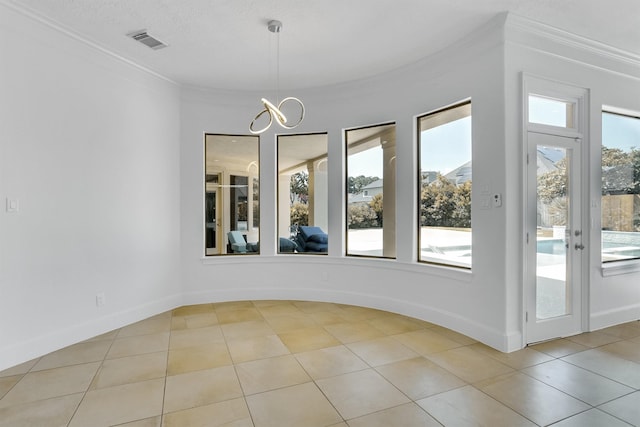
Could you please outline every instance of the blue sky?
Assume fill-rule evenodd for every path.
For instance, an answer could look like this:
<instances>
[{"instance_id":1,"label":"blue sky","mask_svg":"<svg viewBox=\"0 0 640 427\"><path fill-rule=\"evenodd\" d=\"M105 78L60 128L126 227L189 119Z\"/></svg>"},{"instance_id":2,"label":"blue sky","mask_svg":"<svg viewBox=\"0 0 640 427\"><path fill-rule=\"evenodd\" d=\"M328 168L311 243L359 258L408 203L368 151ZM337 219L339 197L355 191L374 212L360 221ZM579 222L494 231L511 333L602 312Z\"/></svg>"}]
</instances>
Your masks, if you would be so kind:
<instances>
[{"instance_id":1,"label":"blue sky","mask_svg":"<svg viewBox=\"0 0 640 427\"><path fill-rule=\"evenodd\" d=\"M628 152L633 147L640 149L640 120L639 118L609 113L603 113L602 132L602 144L609 148L620 148Z\"/></svg>"}]
</instances>

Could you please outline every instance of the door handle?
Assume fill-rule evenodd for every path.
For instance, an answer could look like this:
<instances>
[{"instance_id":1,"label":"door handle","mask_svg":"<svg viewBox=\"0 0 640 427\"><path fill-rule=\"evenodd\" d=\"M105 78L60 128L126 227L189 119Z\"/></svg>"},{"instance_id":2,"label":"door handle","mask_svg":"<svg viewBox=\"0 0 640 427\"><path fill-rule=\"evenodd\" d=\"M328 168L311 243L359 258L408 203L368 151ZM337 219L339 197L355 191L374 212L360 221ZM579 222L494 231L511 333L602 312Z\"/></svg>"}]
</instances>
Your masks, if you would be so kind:
<instances>
[{"instance_id":1,"label":"door handle","mask_svg":"<svg viewBox=\"0 0 640 427\"><path fill-rule=\"evenodd\" d=\"M575 250L582 250L586 247L582 244L577 244L577 242L574 246Z\"/></svg>"}]
</instances>

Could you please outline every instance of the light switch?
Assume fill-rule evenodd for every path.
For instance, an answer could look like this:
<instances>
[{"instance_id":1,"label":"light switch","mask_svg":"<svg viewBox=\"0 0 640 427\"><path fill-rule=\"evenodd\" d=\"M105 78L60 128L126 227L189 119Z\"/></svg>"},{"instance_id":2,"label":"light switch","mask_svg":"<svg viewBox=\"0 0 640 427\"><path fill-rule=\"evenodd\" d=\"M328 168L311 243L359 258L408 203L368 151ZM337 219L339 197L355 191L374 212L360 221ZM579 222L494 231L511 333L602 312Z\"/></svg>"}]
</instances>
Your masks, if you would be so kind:
<instances>
[{"instance_id":1,"label":"light switch","mask_svg":"<svg viewBox=\"0 0 640 427\"><path fill-rule=\"evenodd\" d=\"M6 201L6 211L9 213L17 213L19 210L19 200L17 199L13 199L7 198Z\"/></svg>"}]
</instances>

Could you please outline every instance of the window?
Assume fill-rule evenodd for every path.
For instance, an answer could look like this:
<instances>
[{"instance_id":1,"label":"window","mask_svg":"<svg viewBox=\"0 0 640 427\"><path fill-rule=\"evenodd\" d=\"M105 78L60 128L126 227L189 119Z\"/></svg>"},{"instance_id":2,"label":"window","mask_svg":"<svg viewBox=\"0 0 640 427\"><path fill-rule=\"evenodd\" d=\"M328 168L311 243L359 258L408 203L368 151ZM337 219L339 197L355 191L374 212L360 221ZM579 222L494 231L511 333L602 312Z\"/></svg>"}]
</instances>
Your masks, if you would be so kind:
<instances>
[{"instance_id":1,"label":"window","mask_svg":"<svg viewBox=\"0 0 640 427\"><path fill-rule=\"evenodd\" d=\"M602 259L603 263L634 259L640 259L640 117L604 111L602 115L602 197L601 201L602 215Z\"/></svg>"},{"instance_id":2,"label":"window","mask_svg":"<svg viewBox=\"0 0 640 427\"><path fill-rule=\"evenodd\" d=\"M254 136L208 134L205 137L205 202L204 207L205 255L240 254L255 254L259 252L259 138Z\"/></svg>"},{"instance_id":3,"label":"window","mask_svg":"<svg viewBox=\"0 0 640 427\"><path fill-rule=\"evenodd\" d=\"M328 254L328 188L327 161L328 139L327 134L281 135L277 136L278 163L278 253Z\"/></svg>"},{"instance_id":4,"label":"window","mask_svg":"<svg viewBox=\"0 0 640 427\"><path fill-rule=\"evenodd\" d=\"M529 104L528 107L529 115L528 119L530 123L534 123L551 126L566 128L574 128L574 118L575 104L572 102L531 94L528 99Z\"/></svg>"},{"instance_id":5,"label":"window","mask_svg":"<svg viewBox=\"0 0 640 427\"><path fill-rule=\"evenodd\" d=\"M347 209L347 255L396 258L396 243L395 214L396 208L395 185L395 162L396 152L395 124L384 124L376 126L347 130L345 134L346 145L347 197L346 203Z\"/></svg>"},{"instance_id":6,"label":"window","mask_svg":"<svg viewBox=\"0 0 640 427\"><path fill-rule=\"evenodd\" d=\"M418 118L419 144L419 228L418 236L419 248L418 261L427 262L471 269L472 253L471 210L472 164L471 111L471 102L462 104L422 116Z\"/></svg>"}]
</instances>

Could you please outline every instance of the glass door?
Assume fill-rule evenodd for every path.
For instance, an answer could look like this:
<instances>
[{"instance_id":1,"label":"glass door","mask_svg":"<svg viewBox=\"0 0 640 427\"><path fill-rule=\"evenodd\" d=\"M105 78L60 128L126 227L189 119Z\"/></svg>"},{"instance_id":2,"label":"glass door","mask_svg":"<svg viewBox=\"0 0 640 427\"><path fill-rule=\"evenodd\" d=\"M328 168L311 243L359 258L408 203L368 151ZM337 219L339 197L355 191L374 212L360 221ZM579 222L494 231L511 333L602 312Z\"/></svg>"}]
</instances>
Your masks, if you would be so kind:
<instances>
[{"instance_id":1,"label":"glass door","mask_svg":"<svg viewBox=\"0 0 640 427\"><path fill-rule=\"evenodd\" d=\"M580 139L532 132L528 132L527 249L527 316L527 343L531 343L574 334L581 332L581 305L582 261L584 250L582 235L581 190L580 167L581 152Z\"/></svg>"}]
</instances>

